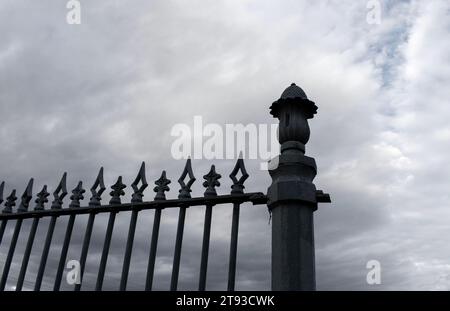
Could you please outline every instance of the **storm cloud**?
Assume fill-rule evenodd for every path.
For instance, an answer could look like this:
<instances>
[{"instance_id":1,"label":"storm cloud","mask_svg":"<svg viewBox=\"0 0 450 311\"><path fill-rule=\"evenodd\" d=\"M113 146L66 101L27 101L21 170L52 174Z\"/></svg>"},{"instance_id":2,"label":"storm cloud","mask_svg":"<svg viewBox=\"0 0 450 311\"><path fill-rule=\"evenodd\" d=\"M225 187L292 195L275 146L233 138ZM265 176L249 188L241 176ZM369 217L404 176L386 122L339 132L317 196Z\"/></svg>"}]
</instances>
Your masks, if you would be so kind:
<instances>
[{"instance_id":1,"label":"storm cloud","mask_svg":"<svg viewBox=\"0 0 450 311\"><path fill-rule=\"evenodd\" d=\"M47 184L52 192L64 172L68 171L68 187L72 190L80 179L89 189L102 165L105 170L105 182L109 187L120 174L128 186L126 200L130 200L130 186L142 161L146 161L149 184L158 178L164 168L172 182L168 198L175 198L178 193L177 181L185 162L173 159L171 128L178 123L192 125L194 116L202 116L205 123L226 124L271 124L276 122L269 114L269 106L291 82L296 82L319 107L318 115L310 121L312 135L305 154L315 158L320 170L314 184L332 195L333 204L319 206L315 219L317 286L319 290L430 290L450 288L450 131L448 102L450 98L450 25L448 1L381 1L380 25L367 23L368 1L198 1L81 1L81 25L68 25L66 2L5 0L0 3L0 139L0 178L6 182L5 194L15 189L21 194L29 178L35 177L35 191ZM267 207L249 205L242 208L238 250L237 289L270 290L270 247L271 231ZM214 208L207 289L226 289L231 213L229 205ZM189 208L187 214L180 273L179 289L196 289L199 271L204 208ZM169 289L177 216L177 210L163 210L155 274L155 289ZM133 251L128 289L140 290L144 288L153 217L153 211L144 211L139 218ZM118 289L130 214L120 213L116 223L105 278L105 290ZM93 290L107 222L107 214L96 217L82 290ZM193 195L201 195L204 190L200 182L212 163L223 177L219 193L229 193L231 182L228 177L234 165L232 160L192 160L196 179ZM51 290L67 220L61 217L58 221L42 290ZM48 221L41 220L26 277L25 289L32 289L39 262ZM247 160L248 179L246 191L265 191L270 184L270 176L259 168L259 160ZM87 218L78 215L67 259L78 259ZM9 290L15 286L27 236L28 220L20 236L8 283ZM382 284L374 286L366 283L366 262L375 259L382 264ZM10 222L0 249L0 262L3 267L14 225ZM144 200L153 198L152 183L145 193ZM63 282L64 291L73 288Z\"/></svg>"}]
</instances>

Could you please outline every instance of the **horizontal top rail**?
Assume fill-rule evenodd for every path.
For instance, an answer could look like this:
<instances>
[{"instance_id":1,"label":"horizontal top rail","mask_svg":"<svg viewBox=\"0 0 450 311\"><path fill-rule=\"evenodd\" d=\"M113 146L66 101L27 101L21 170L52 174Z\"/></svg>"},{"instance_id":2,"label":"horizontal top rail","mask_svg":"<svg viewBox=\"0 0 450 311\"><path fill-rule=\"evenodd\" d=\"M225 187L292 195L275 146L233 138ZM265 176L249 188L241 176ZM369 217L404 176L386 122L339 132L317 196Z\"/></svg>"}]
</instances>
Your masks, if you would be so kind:
<instances>
[{"instance_id":1,"label":"horizontal top rail","mask_svg":"<svg viewBox=\"0 0 450 311\"><path fill-rule=\"evenodd\" d=\"M75 207L43 210L34 210L23 212L0 214L0 220L13 219L26 219L50 216L56 216L88 214L95 213L94 214L116 212L123 212L135 210L145 210L161 208L161 209L168 208L202 206L207 204L216 205L230 203L242 203L249 202L255 205L263 205L267 204L267 196L260 192L228 195L220 195L213 197L199 197L180 199L174 199L155 201L132 203L123 203L115 205L105 205L94 207L90 206L77 208ZM325 203L330 202L330 198L328 194L324 194L320 189L316 191L317 202Z\"/></svg>"},{"instance_id":2,"label":"horizontal top rail","mask_svg":"<svg viewBox=\"0 0 450 311\"><path fill-rule=\"evenodd\" d=\"M267 204L267 196L259 192L255 192L253 193L249 193L229 195L220 195L213 197L199 197L180 199L173 199L156 201L133 203L123 203L116 205L105 205L94 207L90 206L88 207L52 209L12 213L6 214L0 214L0 220L7 219L25 219L49 216L77 215L95 213L125 212L135 210L144 210L160 208L169 208L184 207L199 206L207 204L216 205L230 203L239 203L250 202L254 205Z\"/></svg>"}]
</instances>

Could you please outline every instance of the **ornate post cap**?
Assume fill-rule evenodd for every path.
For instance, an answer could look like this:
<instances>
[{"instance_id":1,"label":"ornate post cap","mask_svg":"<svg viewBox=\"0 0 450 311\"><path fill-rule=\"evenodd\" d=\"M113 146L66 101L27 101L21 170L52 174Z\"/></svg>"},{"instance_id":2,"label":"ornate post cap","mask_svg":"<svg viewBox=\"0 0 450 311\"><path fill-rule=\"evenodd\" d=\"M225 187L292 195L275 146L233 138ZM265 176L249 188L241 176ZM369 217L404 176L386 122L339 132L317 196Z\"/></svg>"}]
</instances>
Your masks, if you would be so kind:
<instances>
[{"instance_id":1,"label":"ornate post cap","mask_svg":"<svg viewBox=\"0 0 450 311\"><path fill-rule=\"evenodd\" d=\"M316 190L313 180L317 173L316 163L313 158L305 156L305 145L308 141L310 136L310 129L307 120L313 118L318 109L314 102L310 101L303 90L293 82L289 87L285 89L280 98L271 105L270 110L271 115L279 119L279 126L278 139L281 145L281 153L277 158L270 160L271 166L269 172L272 178L272 183L268 190L268 205L270 209L279 205L291 203L312 205L314 209L317 208Z\"/></svg>"},{"instance_id":2,"label":"ornate post cap","mask_svg":"<svg viewBox=\"0 0 450 311\"><path fill-rule=\"evenodd\" d=\"M270 114L279 119L279 130L278 139L281 145L281 152L285 149L298 149L305 153L305 145L308 141L310 136L310 131L307 119L313 118L318 109L314 102L308 99L304 91L293 82L289 87L285 89L281 96L277 101L273 102L270 108Z\"/></svg>"}]
</instances>

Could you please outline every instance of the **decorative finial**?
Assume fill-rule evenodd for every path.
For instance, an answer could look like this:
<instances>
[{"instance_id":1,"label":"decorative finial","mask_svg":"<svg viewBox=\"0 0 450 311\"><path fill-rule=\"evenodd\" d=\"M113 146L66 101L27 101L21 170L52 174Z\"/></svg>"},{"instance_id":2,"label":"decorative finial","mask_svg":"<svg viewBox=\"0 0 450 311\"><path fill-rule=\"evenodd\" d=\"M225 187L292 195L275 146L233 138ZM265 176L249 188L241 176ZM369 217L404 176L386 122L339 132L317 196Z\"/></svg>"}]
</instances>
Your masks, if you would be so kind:
<instances>
[{"instance_id":1,"label":"decorative finial","mask_svg":"<svg viewBox=\"0 0 450 311\"><path fill-rule=\"evenodd\" d=\"M131 185L134 191L131 202L134 203L139 203L143 201L143 195L144 197L143 191L147 188L148 184L146 180L145 169L145 162L142 162L142 164L138 173L134 181ZM139 182L141 182L141 186L139 188L138 186Z\"/></svg>"},{"instance_id":2,"label":"decorative finial","mask_svg":"<svg viewBox=\"0 0 450 311\"><path fill-rule=\"evenodd\" d=\"M245 181L249 176L245 168L244 161L242 157L242 154L240 154L240 158L237 161L233 170L230 175L231 180L232 178L233 184L231 187L232 191L230 192L233 194L243 194L244 192L244 187L245 189L244 183ZM241 172L241 176L238 180L237 178L237 174L240 170Z\"/></svg>"},{"instance_id":3,"label":"decorative finial","mask_svg":"<svg viewBox=\"0 0 450 311\"><path fill-rule=\"evenodd\" d=\"M217 191L216 193L215 187L220 185L219 179L221 178L221 174L216 173L215 169L215 165L212 165L210 170L208 174L207 174L202 177L206 180L203 184L204 187L206 187L206 191L204 193L205 196L217 196Z\"/></svg>"},{"instance_id":4,"label":"decorative finial","mask_svg":"<svg viewBox=\"0 0 450 311\"><path fill-rule=\"evenodd\" d=\"M82 181L79 181L79 182L76 187L72 190L72 194L70 197L71 201L72 200L69 206L71 208L79 208L80 206L80 200L83 200L84 198L85 189L83 189L82 185Z\"/></svg>"},{"instance_id":5,"label":"decorative finial","mask_svg":"<svg viewBox=\"0 0 450 311\"><path fill-rule=\"evenodd\" d=\"M65 171L64 173L61 180L56 189L53 193L54 199L51 206L52 209L58 209L62 208L63 200L64 198L67 194L67 186L66 184L67 174Z\"/></svg>"},{"instance_id":6,"label":"decorative finial","mask_svg":"<svg viewBox=\"0 0 450 311\"><path fill-rule=\"evenodd\" d=\"M20 212L24 212L28 211L29 203L31 201L32 197L33 178L31 178L21 198L21 202L17 211Z\"/></svg>"},{"instance_id":7,"label":"decorative finial","mask_svg":"<svg viewBox=\"0 0 450 311\"><path fill-rule=\"evenodd\" d=\"M16 205L15 201L17 200L16 194L16 191L15 188L7 198L6 200L4 210L3 208L2 213L12 213L12 208Z\"/></svg>"},{"instance_id":8,"label":"decorative finial","mask_svg":"<svg viewBox=\"0 0 450 311\"><path fill-rule=\"evenodd\" d=\"M164 200L166 199L165 192L170 190L171 189L167 186L171 183L171 180L166 178L166 171L163 171L160 178L156 181L155 180L156 187L154 187L154 192L156 192L157 193L154 199L155 201L160 200Z\"/></svg>"},{"instance_id":9,"label":"decorative finial","mask_svg":"<svg viewBox=\"0 0 450 311\"><path fill-rule=\"evenodd\" d=\"M111 198L109 203L112 205L120 205L121 203L121 196L125 195L124 189L126 188L126 185L122 183L122 176L119 176L118 181L117 179L116 183L110 188L114 190L110 192Z\"/></svg>"},{"instance_id":10,"label":"decorative finial","mask_svg":"<svg viewBox=\"0 0 450 311\"><path fill-rule=\"evenodd\" d=\"M193 173L191 164L191 160L192 159L188 158L184 169L182 174L178 180L178 182L181 186L181 188L179 191L179 196L178 196L180 199L185 198L191 198L190 192L192 191L191 188L192 184L194 183L196 179ZM186 177L187 175L189 178L188 182L186 184L184 181Z\"/></svg>"},{"instance_id":11,"label":"decorative finial","mask_svg":"<svg viewBox=\"0 0 450 311\"><path fill-rule=\"evenodd\" d=\"M293 82L289 87L285 89L280 98L271 105L270 112L274 117L279 119L279 124L278 139L281 145L281 150L296 150L302 153L305 153L305 144L309 141L310 135L310 129L308 123L308 119L311 119L317 112L317 107L314 102L308 99L304 91Z\"/></svg>"},{"instance_id":12,"label":"decorative finial","mask_svg":"<svg viewBox=\"0 0 450 311\"><path fill-rule=\"evenodd\" d=\"M92 195L90 199L89 206L100 206L101 204L101 196L102 194L106 189L104 182L103 173L103 167L101 167L94 183L90 190Z\"/></svg>"},{"instance_id":13,"label":"decorative finial","mask_svg":"<svg viewBox=\"0 0 450 311\"><path fill-rule=\"evenodd\" d=\"M47 192L47 185L44 185L42 190L38 193L37 192L37 197L35 201L36 205L34 209L34 210L38 211L39 210L44 210L44 204L48 202L48 198L47 197L51 194Z\"/></svg>"}]
</instances>

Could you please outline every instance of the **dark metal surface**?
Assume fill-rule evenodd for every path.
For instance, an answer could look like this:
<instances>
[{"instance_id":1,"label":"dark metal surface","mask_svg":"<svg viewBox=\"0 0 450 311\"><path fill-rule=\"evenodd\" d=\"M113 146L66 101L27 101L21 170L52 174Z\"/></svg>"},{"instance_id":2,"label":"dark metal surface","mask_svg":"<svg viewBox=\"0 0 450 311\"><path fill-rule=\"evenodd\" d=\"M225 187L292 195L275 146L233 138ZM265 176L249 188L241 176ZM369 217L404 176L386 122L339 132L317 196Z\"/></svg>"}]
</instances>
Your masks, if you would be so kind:
<instances>
[{"instance_id":1,"label":"dark metal surface","mask_svg":"<svg viewBox=\"0 0 450 311\"><path fill-rule=\"evenodd\" d=\"M58 216L52 216L50 220L46 237L44 244L44 247L42 253L38 271L36 278L34 289L35 291L39 291L41 287L42 282L47 261L53 235L55 226L56 224L56 220Z\"/></svg>"},{"instance_id":2,"label":"dark metal surface","mask_svg":"<svg viewBox=\"0 0 450 311\"><path fill-rule=\"evenodd\" d=\"M227 289L229 291L235 291L236 264L237 260L238 229L239 227L240 203L235 202L233 205L232 223L231 234L230 248L229 261L228 282ZM237 195L243 194L245 189L244 182L249 176L247 172L241 154L233 170L230 175L230 177L233 182L232 189L231 193ZM237 175L240 171L241 177L237 180Z\"/></svg>"},{"instance_id":3,"label":"dark metal surface","mask_svg":"<svg viewBox=\"0 0 450 311\"><path fill-rule=\"evenodd\" d=\"M0 291L3 291L5 288L13 257L20 231L22 224L22 219L18 219L20 220L17 220L12 239L10 243L10 245L7 257L4 266L1 279L0 282Z\"/></svg>"},{"instance_id":4,"label":"dark metal surface","mask_svg":"<svg viewBox=\"0 0 450 311\"><path fill-rule=\"evenodd\" d=\"M47 185L44 185L42 190L37 194L37 197L35 201L36 205L34 209L36 211L43 210L45 209L44 205L48 202L48 196L50 195L47 191Z\"/></svg>"},{"instance_id":5,"label":"dark metal surface","mask_svg":"<svg viewBox=\"0 0 450 311\"><path fill-rule=\"evenodd\" d=\"M156 259L157 245L158 241L160 224L161 214L161 209L159 208L155 210L155 212L153 226L151 242L150 248L149 259L147 270L147 274L146 281L145 290L148 291L152 290L154 273L155 263Z\"/></svg>"},{"instance_id":6,"label":"dark metal surface","mask_svg":"<svg viewBox=\"0 0 450 311\"><path fill-rule=\"evenodd\" d=\"M145 162L142 162L142 164L137 176L131 185L134 191L131 202L134 203L138 203L143 202L144 190L147 188L148 184L146 180L145 167ZM140 181L141 185L141 186L138 187Z\"/></svg>"},{"instance_id":7,"label":"dark metal surface","mask_svg":"<svg viewBox=\"0 0 450 311\"><path fill-rule=\"evenodd\" d=\"M217 196L217 193L215 187L221 186L220 185L219 178L220 180L221 176L220 174L216 173L215 167L216 166L212 165L210 171L205 175L202 177L206 180L203 184L203 185L206 189L204 193L205 198L206 197Z\"/></svg>"},{"instance_id":8,"label":"dark metal surface","mask_svg":"<svg viewBox=\"0 0 450 311\"><path fill-rule=\"evenodd\" d=\"M205 215L203 235L203 239L201 255L200 273L199 280L199 288L198 286L199 291L204 291L206 288L206 284L207 270L209 250L210 238L211 227L212 211L212 205L207 205L205 211Z\"/></svg>"},{"instance_id":9,"label":"dark metal surface","mask_svg":"<svg viewBox=\"0 0 450 311\"><path fill-rule=\"evenodd\" d=\"M82 250L80 258L80 277L81 283L77 284L75 284L74 290L76 291L80 291L83 278L86 261L87 256L93 228L95 217L95 213L90 213L89 216L86 228L86 230L83 242Z\"/></svg>"},{"instance_id":10,"label":"dark metal surface","mask_svg":"<svg viewBox=\"0 0 450 311\"><path fill-rule=\"evenodd\" d=\"M1 184L0 182L0 204L3 203L4 199L3 200L4 190L5 183L4 180Z\"/></svg>"},{"instance_id":11,"label":"dark metal surface","mask_svg":"<svg viewBox=\"0 0 450 311\"><path fill-rule=\"evenodd\" d=\"M183 172L178 181L181 187L178 198L181 199L191 198L190 194L192 190L191 191L191 186L192 186L196 179L193 173L191 162L191 159L188 159L184 168ZM185 184L185 178L189 176L189 180Z\"/></svg>"},{"instance_id":12,"label":"dark metal surface","mask_svg":"<svg viewBox=\"0 0 450 311\"><path fill-rule=\"evenodd\" d=\"M307 99L307 96L305 92L298 86L294 83L292 83L289 87L285 89L281 95L280 99L293 98L298 98Z\"/></svg>"},{"instance_id":13,"label":"dark metal surface","mask_svg":"<svg viewBox=\"0 0 450 311\"><path fill-rule=\"evenodd\" d=\"M6 220L2 220L0 227L0 246L1 244L6 227L8 221ZM4 188L5 182L2 182L0 185L0 204L3 203L4 199L3 201Z\"/></svg>"},{"instance_id":14,"label":"dark metal surface","mask_svg":"<svg viewBox=\"0 0 450 311\"><path fill-rule=\"evenodd\" d=\"M232 220L231 237L230 247L229 264L228 280L227 291L235 291L235 283L236 267L237 255L238 233L239 224L240 208L240 203L234 203L233 208Z\"/></svg>"},{"instance_id":15,"label":"dark metal surface","mask_svg":"<svg viewBox=\"0 0 450 311\"><path fill-rule=\"evenodd\" d=\"M4 220L2 220L0 227L0 246L3 238L3 237L7 224L8 220L6 219Z\"/></svg>"},{"instance_id":16,"label":"dark metal surface","mask_svg":"<svg viewBox=\"0 0 450 311\"><path fill-rule=\"evenodd\" d=\"M83 200L84 198L85 189L83 189L82 185L82 181L79 181L78 185L72 190L72 194L70 197L71 201L72 200L69 206L71 208L79 208L80 206L80 200Z\"/></svg>"},{"instance_id":17,"label":"dark metal surface","mask_svg":"<svg viewBox=\"0 0 450 311\"><path fill-rule=\"evenodd\" d=\"M171 180L167 179L166 175L166 171L163 171L160 178L156 181L155 182L156 186L154 188L154 192L156 192L156 195L154 199L155 201L166 200L166 197L165 192L170 190L171 189L167 186L171 183Z\"/></svg>"},{"instance_id":18,"label":"dark metal surface","mask_svg":"<svg viewBox=\"0 0 450 311\"><path fill-rule=\"evenodd\" d=\"M308 119L312 118L317 111L317 107L312 101L308 100L305 93L297 85L293 84L283 92L280 99L273 103L271 107L271 114L279 120L279 133L278 138L281 145L281 153L277 160L277 166L272 168L269 172L272 178L272 183L268 189L268 206L272 216L272 290L306 290L310 291L316 289L315 274L315 258L313 213L317 208L318 202L330 202L329 195L317 190L313 182L317 172L315 160L304 155L305 151L305 146L310 137L310 129L308 123Z\"/></svg>"},{"instance_id":19,"label":"dark metal surface","mask_svg":"<svg viewBox=\"0 0 450 311\"><path fill-rule=\"evenodd\" d=\"M170 290L172 291L176 291L178 286L179 270L181 254L182 243L184 230L186 207L180 207L179 214L177 229L175 245L174 257L173 261L171 281Z\"/></svg>"},{"instance_id":20,"label":"dark metal surface","mask_svg":"<svg viewBox=\"0 0 450 311\"><path fill-rule=\"evenodd\" d=\"M75 219L76 214L72 214L69 218L66 229L66 233L65 233L63 245L61 250L60 259L58 265L57 272L55 278L54 286L53 290L55 291L59 291L61 284L63 274L66 262L67 255L71 238L73 230Z\"/></svg>"},{"instance_id":21,"label":"dark metal surface","mask_svg":"<svg viewBox=\"0 0 450 311\"><path fill-rule=\"evenodd\" d=\"M199 291L204 291L206 288L207 268L208 264L209 247L210 241L211 224L212 216L212 211L213 205L207 203L205 211L205 215L202 248L200 269L199 284ZM205 180L203 185L206 189L204 195L206 197L213 197L218 196L215 187L221 186L219 180L222 176L216 172L214 164L212 165L209 173L203 176Z\"/></svg>"},{"instance_id":22,"label":"dark metal surface","mask_svg":"<svg viewBox=\"0 0 450 311\"><path fill-rule=\"evenodd\" d=\"M53 194L54 198L51 208L54 209L58 209L62 208L63 202L63 200L68 193L67 190L66 179L67 181L67 172L64 172L64 173L60 182L55 190Z\"/></svg>"},{"instance_id":23,"label":"dark metal surface","mask_svg":"<svg viewBox=\"0 0 450 311\"><path fill-rule=\"evenodd\" d=\"M17 219L12 239L10 243L8 254L4 265L2 274L0 282L0 291L3 291L5 288L9 272L13 257L18 238L22 223L22 219ZM13 190L11 194L8 197L3 210L3 213L12 213L12 209L15 205L15 202L18 198L15 196L16 190Z\"/></svg>"},{"instance_id":24,"label":"dark metal surface","mask_svg":"<svg viewBox=\"0 0 450 311\"><path fill-rule=\"evenodd\" d=\"M21 291L22 289L27 269L30 256L36 233L38 225L40 219L38 218L34 218L33 221L32 225L30 229L29 235L26 247L22 261L21 268L19 274L18 281L16 287L16 291Z\"/></svg>"},{"instance_id":25,"label":"dark metal surface","mask_svg":"<svg viewBox=\"0 0 450 311\"><path fill-rule=\"evenodd\" d=\"M12 214L12 208L16 205L15 201L17 200L16 193L16 191L15 188L7 198L5 204L5 206L2 211L2 214L0 214L0 218L3 215ZM15 219L15 217L12 217L12 219Z\"/></svg>"},{"instance_id":26,"label":"dark metal surface","mask_svg":"<svg viewBox=\"0 0 450 311\"><path fill-rule=\"evenodd\" d=\"M233 170L230 175L230 177L232 180L233 184L230 189L232 189L231 194L243 194L245 189L244 182L248 179L249 175L246 170L243 159L241 158L241 154L240 157L236 163L236 164ZM238 180L237 175L240 171L241 176Z\"/></svg>"},{"instance_id":27,"label":"dark metal surface","mask_svg":"<svg viewBox=\"0 0 450 311\"><path fill-rule=\"evenodd\" d=\"M105 271L106 266L109 252L112 234L113 232L116 215L118 213L114 212L111 212L109 218L105 237L105 241L104 241L102 254L100 262L99 268L95 290L98 291L102 290L103 283Z\"/></svg>"},{"instance_id":28,"label":"dark metal surface","mask_svg":"<svg viewBox=\"0 0 450 311\"><path fill-rule=\"evenodd\" d=\"M145 290L149 291L152 290L154 273L159 232L162 208L157 208L155 211L151 241L149 257L149 261L148 263ZM163 171L160 178L157 180L155 182L154 192L156 192L155 201L161 201L166 200L165 192L170 190L169 185L172 181L166 177L166 171Z\"/></svg>"},{"instance_id":29,"label":"dark metal surface","mask_svg":"<svg viewBox=\"0 0 450 311\"><path fill-rule=\"evenodd\" d=\"M124 258L122 269L122 274L119 289L123 291L126 290L126 286L127 284L130 264L135 233L138 215L139 209L133 209L131 216L130 223ZM142 162L141 167L135 179L131 185L134 191L131 201L133 203L143 203L142 197L144 196L143 191L147 188L148 184L146 180L145 167L145 162ZM138 187L139 183L142 185Z\"/></svg>"},{"instance_id":30,"label":"dark metal surface","mask_svg":"<svg viewBox=\"0 0 450 311\"><path fill-rule=\"evenodd\" d=\"M103 167L101 167L96 179L93 185L90 190L92 195L89 202L89 206L100 206L101 204L101 196L106 189L104 182L103 173Z\"/></svg>"},{"instance_id":31,"label":"dark metal surface","mask_svg":"<svg viewBox=\"0 0 450 311\"><path fill-rule=\"evenodd\" d=\"M129 229L125 252L124 256L124 260L122 268L122 273L119 290L123 291L126 290L127 280L128 282L128 276L131 258L132 250L134 239L137 220L139 210L133 210L131 216Z\"/></svg>"},{"instance_id":32,"label":"dark metal surface","mask_svg":"<svg viewBox=\"0 0 450 311\"><path fill-rule=\"evenodd\" d=\"M110 187L113 189L110 193L111 197L111 198L109 202L110 205L120 205L121 203L121 196L125 195L125 191L123 190L127 187L126 186L122 181L122 176L119 176L115 184Z\"/></svg>"},{"instance_id":33,"label":"dark metal surface","mask_svg":"<svg viewBox=\"0 0 450 311\"><path fill-rule=\"evenodd\" d=\"M33 178L31 178L21 198L21 202L17 211L18 212L27 212L29 205L30 200L31 202L32 196Z\"/></svg>"}]
</instances>

